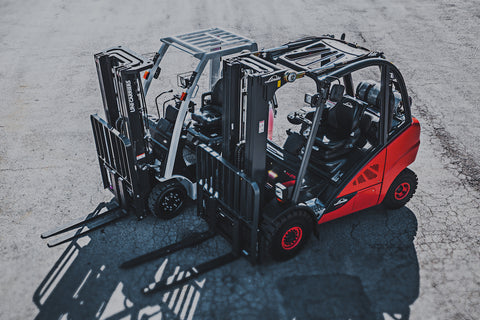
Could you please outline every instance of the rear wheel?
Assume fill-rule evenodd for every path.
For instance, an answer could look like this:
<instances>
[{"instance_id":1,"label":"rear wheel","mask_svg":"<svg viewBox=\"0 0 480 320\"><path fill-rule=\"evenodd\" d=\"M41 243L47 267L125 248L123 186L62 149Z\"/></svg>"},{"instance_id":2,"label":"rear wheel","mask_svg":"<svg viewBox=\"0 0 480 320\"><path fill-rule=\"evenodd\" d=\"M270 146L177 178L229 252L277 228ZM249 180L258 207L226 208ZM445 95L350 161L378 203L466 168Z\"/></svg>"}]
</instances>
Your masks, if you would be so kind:
<instances>
[{"instance_id":1,"label":"rear wheel","mask_svg":"<svg viewBox=\"0 0 480 320\"><path fill-rule=\"evenodd\" d=\"M273 259L281 261L292 258L299 253L311 235L312 229L313 221L309 213L301 210L295 210L286 214L272 223L264 226L267 250Z\"/></svg>"},{"instance_id":2,"label":"rear wheel","mask_svg":"<svg viewBox=\"0 0 480 320\"><path fill-rule=\"evenodd\" d=\"M161 219L170 219L176 217L180 213L186 199L186 193L185 189L181 184L176 181L168 181L170 182L161 183L157 184L152 190L148 199L148 206L150 211L156 216Z\"/></svg>"},{"instance_id":3,"label":"rear wheel","mask_svg":"<svg viewBox=\"0 0 480 320\"><path fill-rule=\"evenodd\" d=\"M385 206L392 209L396 209L403 206L411 199L415 192L418 184L418 180L416 174L410 169L406 168L401 172L393 182L386 194L384 201Z\"/></svg>"}]
</instances>

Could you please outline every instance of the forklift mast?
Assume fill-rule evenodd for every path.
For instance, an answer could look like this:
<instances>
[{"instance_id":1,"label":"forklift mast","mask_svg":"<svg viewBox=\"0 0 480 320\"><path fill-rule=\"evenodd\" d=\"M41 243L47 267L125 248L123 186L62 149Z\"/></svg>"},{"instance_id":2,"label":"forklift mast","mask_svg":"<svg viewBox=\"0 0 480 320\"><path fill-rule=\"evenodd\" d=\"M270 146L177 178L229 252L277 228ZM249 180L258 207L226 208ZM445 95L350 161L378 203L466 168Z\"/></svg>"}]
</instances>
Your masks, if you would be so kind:
<instances>
[{"instance_id":1,"label":"forklift mast","mask_svg":"<svg viewBox=\"0 0 480 320\"><path fill-rule=\"evenodd\" d=\"M232 253L236 256L242 254L255 264L261 260L262 253L258 241L261 217L260 212L264 204L264 187L266 180L267 132L269 117L269 103L274 97L276 90L286 83L295 80L298 75L289 68L276 66L251 54L225 60L223 64L224 96L223 134L224 138L223 148L221 156L209 147L201 144L197 149L197 207L199 214L205 217L211 228L231 241L233 249Z\"/></svg>"},{"instance_id":2,"label":"forklift mast","mask_svg":"<svg viewBox=\"0 0 480 320\"><path fill-rule=\"evenodd\" d=\"M143 216L145 209L144 200L150 189L149 175L145 169L150 160L146 138L148 126L145 99L139 73L152 67L152 62L129 50L121 47L113 47L95 55L95 59L107 122L102 119L97 115L92 115L91 118L104 187L112 191L120 205L125 209L132 203L137 215Z\"/></svg>"},{"instance_id":3,"label":"forklift mast","mask_svg":"<svg viewBox=\"0 0 480 320\"><path fill-rule=\"evenodd\" d=\"M269 102L273 99L275 91L281 86L286 70L261 60L254 55L247 56L225 60L223 67L225 85L224 92L224 101L226 101L224 108L223 133L224 131L223 157L244 171L250 177L260 185L263 185L265 176L267 140L267 132L269 117ZM245 159L245 163L240 163L237 158L239 152L245 152L240 158ZM241 151L237 149L243 145L245 149Z\"/></svg>"}]
</instances>

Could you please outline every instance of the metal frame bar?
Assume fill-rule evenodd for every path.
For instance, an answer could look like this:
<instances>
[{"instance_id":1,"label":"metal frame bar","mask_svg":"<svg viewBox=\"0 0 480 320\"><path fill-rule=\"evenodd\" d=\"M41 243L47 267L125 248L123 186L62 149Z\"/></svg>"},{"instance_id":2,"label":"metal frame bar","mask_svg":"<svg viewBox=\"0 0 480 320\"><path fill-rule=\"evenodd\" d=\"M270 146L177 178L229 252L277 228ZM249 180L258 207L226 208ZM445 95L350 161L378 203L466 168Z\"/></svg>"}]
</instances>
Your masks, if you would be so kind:
<instances>
[{"instance_id":1,"label":"metal frame bar","mask_svg":"<svg viewBox=\"0 0 480 320\"><path fill-rule=\"evenodd\" d=\"M390 103L389 99L390 93L389 86L391 86L389 79L390 75L390 71L388 65L381 66L381 107L380 130L381 134L380 139L380 144L385 145L387 140L389 127L390 111L389 105Z\"/></svg>"},{"instance_id":2,"label":"metal frame bar","mask_svg":"<svg viewBox=\"0 0 480 320\"><path fill-rule=\"evenodd\" d=\"M305 151L303 157L298 174L296 180L292 197L292 202L296 204L299 198L301 188L303 183L303 179L306 173L310 159L311 154L319 126L322 119L322 116L328 92L328 87L324 87L325 89L322 99L315 113L311 128L311 131L305 147Z\"/></svg>"},{"instance_id":3,"label":"metal frame bar","mask_svg":"<svg viewBox=\"0 0 480 320\"><path fill-rule=\"evenodd\" d=\"M186 92L187 94L186 99L182 103L179 109L174 128L172 135L165 168L164 177L168 179L172 177L178 147L178 143L180 139L181 133L183 129L183 125L188 111L188 106L191 100L200 76L198 75L202 74L205 67L208 61L207 59L202 59L197 66L195 70L197 74L193 82Z\"/></svg>"},{"instance_id":4,"label":"metal frame bar","mask_svg":"<svg viewBox=\"0 0 480 320\"><path fill-rule=\"evenodd\" d=\"M155 73L156 73L161 62L163 58L169 47L169 45L167 44L162 44L160 48L157 53L157 57L152 68L151 69L149 74L144 84L144 94L147 95L150 85L154 77Z\"/></svg>"},{"instance_id":5,"label":"metal frame bar","mask_svg":"<svg viewBox=\"0 0 480 320\"><path fill-rule=\"evenodd\" d=\"M212 87L215 79L219 72L221 57L244 50L256 51L258 48L256 43L249 39L239 35L217 28L213 28L160 39L162 44L156 55L156 59L144 84L144 90L145 94L148 92L151 82L160 65L170 45L175 47L199 59L200 60L195 70L196 76L192 84L186 91L186 98L182 103L179 110L171 138L163 176L166 179L172 179L178 147L185 118L188 112L188 106L191 100L197 84L208 62L210 62L210 66L211 80L210 87ZM216 39L215 45L205 46L198 45L207 39ZM219 46L224 46L227 48L219 48Z\"/></svg>"},{"instance_id":6,"label":"metal frame bar","mask_svg":"<svg viewBox=\"0 0 480 320\"><path fill-rule=\"evenodd\" d=\"M175 47L197 58L202 59L206 55L210 57L218 57L226 55L246 49L253 51L259 50L256 43L245 37L217 28L213 28L185 34L163 38L160 40L164 43ZM215 50L219 47L227 47L223 49Z\"/></svg>"},{"instance_id":7,"label":"metal frame bar","mask_svg":"<svg viewBox=\"0 0 480 320\"><path fill-rule=\"evenodd\" d=\"M150 180L149 173L139 168L147 164L151 157L147 155L147 143L145 136L148 126L146 122L146 107L145 96L140 78L140 72L152 68L153 64L150 60L146 59L130 50L122 47L113 47L95 55L95 58L106 115L108 122L103 121L95 114L91 118L104 186L113 192L124 210L131 204L137 217L142 217L146 211L145 200L150 188ZM117 119L123 119L122 123L118 123ZM118 132L126 130L124 134Z\"/></svg>"}]
</instances>

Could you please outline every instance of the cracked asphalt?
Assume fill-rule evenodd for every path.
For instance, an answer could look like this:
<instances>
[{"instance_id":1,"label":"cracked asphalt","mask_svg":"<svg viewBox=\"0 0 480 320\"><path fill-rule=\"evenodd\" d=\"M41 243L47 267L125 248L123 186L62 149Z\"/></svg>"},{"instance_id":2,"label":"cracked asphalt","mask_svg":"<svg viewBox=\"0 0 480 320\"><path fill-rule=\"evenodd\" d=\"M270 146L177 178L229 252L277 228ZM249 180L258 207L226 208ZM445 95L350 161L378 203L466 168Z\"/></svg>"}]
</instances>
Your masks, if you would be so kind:
<instances>
[{"instance_id":1,"label":"cracked asphalt","mask_svg":"<svg viewBox=\"0 0 480 320\"><path fill-rule=\"evenodd\" d=\"M480 84L480 6L477 0L453 1L414 0L398 1L361 0L348 2L332 1L161 1L126 2L108 1L2 1L0 5L0 297L0 319L423 319L478 319L480 300L479 208L480 204ZM50 228L91 212L99 202L110 200L110 195L102 189L89 118L92 113L104 113L92 54L111 46L124 45L140 53L149 53L158 50L160 37L216 26L225 28L256 40L261 47L270 47L307 35L346 33L348 40L382 51L402 72L413 100L412 113L421 121L421 145L417 160L411 167L419 176L419 186L416 194L406 207L390 211L380 206L322 225L319 240L313 239L298 257L283 263L269 263L254 267L242 259L210 273L180 290L146 297L139 292L142 287L156 280L175 275L188 267L228 251L225 241L217 238L201 245L131 270L119 270L118 265L125 260L183 238L188 232L205 228L205 223L197 218L194 206L190 205L180 217L167 222L148 217L139 223L132 215L74 242L49 249L39 235ZM281 127L287 127L285 114L299 106L288 99L277 120ZM153 96L148 97L149 106L154 105Z\"/></svg>"}]
</instances>

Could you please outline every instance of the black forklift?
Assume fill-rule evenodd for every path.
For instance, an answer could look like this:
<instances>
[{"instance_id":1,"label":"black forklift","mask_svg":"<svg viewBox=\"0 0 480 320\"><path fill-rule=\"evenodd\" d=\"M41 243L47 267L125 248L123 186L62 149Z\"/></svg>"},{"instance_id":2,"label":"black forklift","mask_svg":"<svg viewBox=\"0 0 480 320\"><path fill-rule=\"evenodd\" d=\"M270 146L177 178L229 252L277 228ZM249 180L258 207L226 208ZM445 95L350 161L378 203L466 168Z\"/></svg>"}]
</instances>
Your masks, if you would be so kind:
<instances>
[{"instance_id":1,"label":"black forklift","mask_svg":"<svg viewBox=\"0 0 480 320\"><path fill-rule=\"evenodd\" d=\"M243 256L253 264L261 263L269 256L276 260L286 260L298 254L312 233L317 234L319 224L383 203L389 208L398 208L410 200L417 186L417 177L407 166L414 161L418 150L420 129L418 122L410 113L410 101L401 72L382 54L331 36L305 38L288 43L280 47L234 57L223 61L223 143L220 151L205 144L199 144L196 151L197 213L208 222L209 229L186 238L181 241L125 262L121 267L129 268L203 242L215 235L221 235L231 243L232 252L183 271L183 278L153 283L143 288L144 295L170 289ZM302 78L314 80L316 92L304 95L305 106L288 115L288 120L292 125L300 127L298 131L289 130L284 145L280 146L267 138L269 107L278 89ZM351 75L368 68L373 68L379 72L379 82L358 80Z\"/></svg>"},{"instance_id":2,"label":"black forklift","mask_svg":"<svg viewBox=\"0 0 480 320\"><path fill-rule=\"evenodd\" d=\"M257 43L245 37L219 28L203 30L160 39L162 45L152 58L146 58L124 47L113 47L94 55L105 112L105 119L96 114L90 116L104 189L110 190L114 196L111 202L101 204L92 214L42 234L42 238L58 237L47 245L56 246L120 218L132 212L140 219L150 212L161 219L171 219L180 213L187 199L196 199L195 151L198 144L205 144L219 151L223 139L221 135L223 86L221 76L221 62L224 57L243 52L257 51ZM161 78L161 92L154 97L155 107L147 108L146 98L153 80L159 78L163 61L169 48L176 49L171 53L176 57L182 52L187 54L196 66L195 70L177 74L177 85L181 91L177 93L168 87L169 81ZM198 94L200 77L209 66L208 89L200 94L199 108L194 100Z\"/></svg>"}]
</instances>

